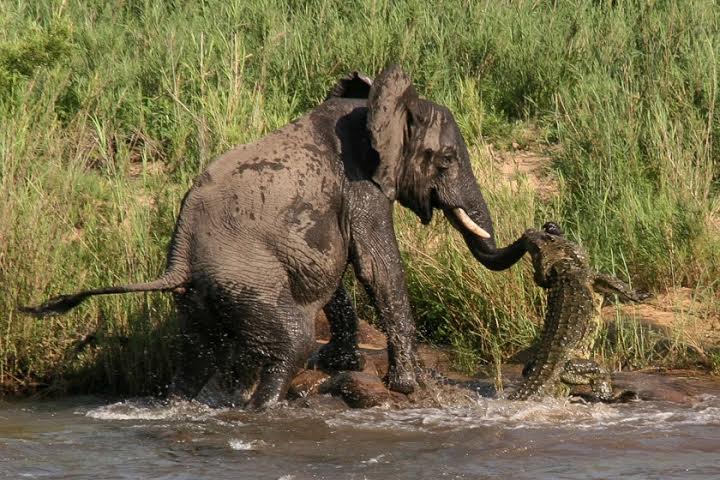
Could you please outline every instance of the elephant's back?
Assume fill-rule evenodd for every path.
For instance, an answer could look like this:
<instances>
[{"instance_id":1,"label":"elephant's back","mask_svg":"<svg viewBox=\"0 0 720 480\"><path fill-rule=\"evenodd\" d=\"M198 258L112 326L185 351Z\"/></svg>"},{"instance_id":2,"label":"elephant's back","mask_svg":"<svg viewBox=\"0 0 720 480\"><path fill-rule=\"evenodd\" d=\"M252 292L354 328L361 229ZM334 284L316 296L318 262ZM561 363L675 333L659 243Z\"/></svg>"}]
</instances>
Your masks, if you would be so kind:
<instances>
[{"instance_id":1,"label":"elephant's back","mask_svg":"<svg viewBox=\"0 0 720 480\"><path fill-rule=\"evenodd\" d=\"M192 254L191 263L194 274L230 278L253 285L271 282L268 288L290 288L294 293L312 301L315 297L328 295L326 282L332 283L342 274L346 261L346 249L342 213L342 179L336 167L333 152L326 146L295 144L289 141L284 129L253 144L241 146L221 156L196 180L187 198L181 215L188 217L192 239Z\"/></svg>"},{"instance_id":2,"label":"elephant's back","mask_svg":"<svg viewBox=\"0 0 720 480\"><path fill-rule=\"evenodd\" d=\"M265 232L272 231L275 225L284 225L288 227L303 223L304 213L312 212L313 217L338 215L342 206L342 191L343 181L332 151L308 144L294 145L274 138L276 134L255 144L243 146L224 155L210 165L196 183L198 194L206 204L207 213L228 225L249 228L256 223L259 231ZM285 227L283 234L288 233Z\"/></svg>"}]
</instances>

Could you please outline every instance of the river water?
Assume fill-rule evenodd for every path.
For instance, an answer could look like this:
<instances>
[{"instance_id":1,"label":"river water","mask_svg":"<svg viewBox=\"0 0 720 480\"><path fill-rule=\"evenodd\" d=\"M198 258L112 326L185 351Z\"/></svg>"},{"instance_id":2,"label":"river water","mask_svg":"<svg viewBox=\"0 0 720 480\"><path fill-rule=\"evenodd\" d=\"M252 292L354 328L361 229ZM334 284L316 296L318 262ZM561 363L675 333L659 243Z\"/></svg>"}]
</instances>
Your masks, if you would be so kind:
<instances>
[{"instance_id":1,"label":"river water","mask_svg":"<svg viewBox=\"0 0 720 480\"><path fill-rule=\"evenodd\" d=\"M312 409L286 406L258 414L230 409L214 409L192 402L165 404L151 398L109 402L92 397L78 397L49 401L0 402L0 479L272 479L293 480L316 479L602 479L611 478L636 479L720 479L720 395L703 393L690 402L644 401L612 405L571 403L565 400L547 400L543 402L515 402L480 397L470 406L429 409L394 410L379 408L359 411L326 407Z\"/></svg>"}]
</instances>

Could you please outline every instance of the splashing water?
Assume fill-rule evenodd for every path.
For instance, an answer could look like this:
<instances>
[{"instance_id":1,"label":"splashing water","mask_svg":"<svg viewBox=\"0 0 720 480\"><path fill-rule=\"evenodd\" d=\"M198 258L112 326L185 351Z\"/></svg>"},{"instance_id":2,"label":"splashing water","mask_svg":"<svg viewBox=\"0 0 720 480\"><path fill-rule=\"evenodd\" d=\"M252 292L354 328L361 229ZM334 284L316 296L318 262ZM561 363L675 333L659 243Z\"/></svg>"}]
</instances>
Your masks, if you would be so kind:
<instances>
[{"instance_id":1,"label":"splashing water","mask_svg":"<svg viewBox=\"0 0 720 480\"><path fill-rule=\"evenodd\" d=\"M720 478L720 395L710 394L697 397L692 404L647 401L614 405L574 403L551 399L540 402L517 402L484 398L456 407L395 410L380 408L365 410L311 409L285 406L258 413L232 409L215 409L193 402L162 402L148 398L104 404L88 397L49 402L0 403L0 478L264 478L294 480L333 478L369 479L470 478L640 478Z\"/></svg>"}]
</instances>

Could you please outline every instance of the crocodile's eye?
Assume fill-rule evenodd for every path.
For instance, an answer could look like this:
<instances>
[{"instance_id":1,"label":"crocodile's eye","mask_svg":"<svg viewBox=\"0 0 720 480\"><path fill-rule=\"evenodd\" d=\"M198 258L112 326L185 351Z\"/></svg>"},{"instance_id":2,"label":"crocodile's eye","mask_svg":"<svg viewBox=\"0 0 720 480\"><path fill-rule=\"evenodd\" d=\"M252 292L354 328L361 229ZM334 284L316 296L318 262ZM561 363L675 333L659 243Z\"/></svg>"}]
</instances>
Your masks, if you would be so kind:
<instances>
[{"instance_id":1,"label":"crocodile's eye","mask_svg":"<svg viewBox=\"0 0 720 480\"><path fill-rule=\"evenodd\" d=\"M542 227L544 231L550 234L558 236L563 236L564 234L563 230L561 228L556 222L552 221L548 221Z\"/></svg>"}]
</instances>

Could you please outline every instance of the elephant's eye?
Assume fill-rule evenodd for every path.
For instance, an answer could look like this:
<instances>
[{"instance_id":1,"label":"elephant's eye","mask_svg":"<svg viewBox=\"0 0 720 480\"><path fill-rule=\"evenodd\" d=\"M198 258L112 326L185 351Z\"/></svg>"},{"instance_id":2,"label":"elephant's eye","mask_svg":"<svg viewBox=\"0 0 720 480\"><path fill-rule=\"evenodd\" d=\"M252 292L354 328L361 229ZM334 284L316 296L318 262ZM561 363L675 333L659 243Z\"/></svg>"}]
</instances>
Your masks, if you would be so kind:
<instances>
[{"instance_id":1,"label":"elephant's eye","mask_svg":"<svg viewBox=\"0 0 720 480\"><path fill-rule=\"evenodd\" d=\"M441 156L437 160L436 164L437 168L441 170L445 170L449 168L452 164L455 157L451 154L445 154Z\"/></svg>"}]
</instances>

